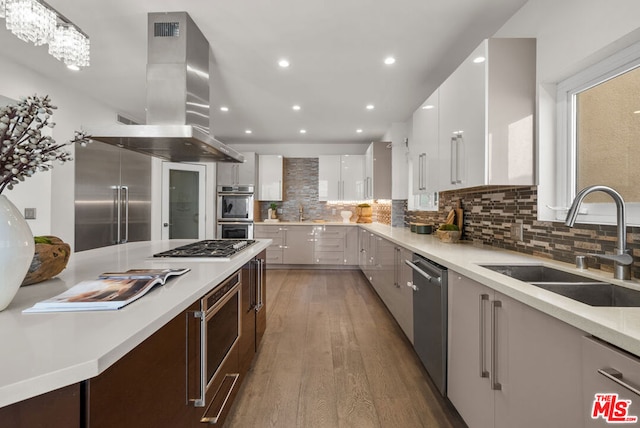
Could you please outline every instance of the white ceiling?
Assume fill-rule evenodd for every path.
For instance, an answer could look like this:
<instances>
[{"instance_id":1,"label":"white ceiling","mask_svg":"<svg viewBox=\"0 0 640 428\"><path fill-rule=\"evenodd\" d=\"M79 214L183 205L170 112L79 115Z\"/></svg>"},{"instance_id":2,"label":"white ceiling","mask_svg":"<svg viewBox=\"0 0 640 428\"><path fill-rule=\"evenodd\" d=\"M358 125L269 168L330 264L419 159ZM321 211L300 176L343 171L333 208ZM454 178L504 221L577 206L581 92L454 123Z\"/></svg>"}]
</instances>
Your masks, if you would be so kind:
<instances>
[{"instance_id":1,"label":"white ceiling","mask_svg":"<svg viewBox=\"0 0 640 428\"><path fill-rule=\"evenodd\" d=\"M22 42L5 30L0 20L0 54L102 101L126 116L144 122L147 12L188 12L209 41L216 66L211 71L213 134L225 143L256 142L368 142L380 139L392 123L406 121L418 106L471 51L482 39L493 35L527 0L232 0L47 0L51 5L85 31L91 38L91 66L79 72L71 72L46 53L46 47L36 47ZM287 69L278 68L277 61L283 57L288 58L292 65ZM383 59L392 54L397 60L393 66L383 65ZM218 110L222 104L231 110L225 114ZM293 103L303 106L299 112L292 111ZM366 104L375 104L375 110L365 110ZM298 131L303 128L308 131L303 136ZM252 135L245 134L245 129L252 129ZM358 127L364 130L360 135L355 132Z\"/></svg>"}]
</instances>

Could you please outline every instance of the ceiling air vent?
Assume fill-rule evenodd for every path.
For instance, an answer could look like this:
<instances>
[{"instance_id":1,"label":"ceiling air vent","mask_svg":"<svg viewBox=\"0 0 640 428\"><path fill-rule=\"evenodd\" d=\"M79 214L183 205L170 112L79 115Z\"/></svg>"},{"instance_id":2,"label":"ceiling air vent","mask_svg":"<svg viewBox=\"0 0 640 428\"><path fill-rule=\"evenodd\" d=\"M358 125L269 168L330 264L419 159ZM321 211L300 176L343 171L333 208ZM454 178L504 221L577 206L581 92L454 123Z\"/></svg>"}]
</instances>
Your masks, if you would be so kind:
<instances>
[{"instance_id":1,"label":"ceiling air vent","mask_svg":"<svg viewBox=\"0 0 640 428\"><path fill-rule=\"evenodd\" d=\"M154 25L154 37L179 37L179 22L155 22Z\"/></svg>"}]
</instances>

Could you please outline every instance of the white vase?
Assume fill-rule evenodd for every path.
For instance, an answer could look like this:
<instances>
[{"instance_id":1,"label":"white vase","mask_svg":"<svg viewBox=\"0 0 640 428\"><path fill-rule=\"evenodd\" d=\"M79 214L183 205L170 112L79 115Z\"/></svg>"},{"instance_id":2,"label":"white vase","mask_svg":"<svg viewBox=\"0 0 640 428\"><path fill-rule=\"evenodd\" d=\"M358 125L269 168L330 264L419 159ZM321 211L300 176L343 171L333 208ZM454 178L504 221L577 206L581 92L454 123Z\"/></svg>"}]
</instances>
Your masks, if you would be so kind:
<instances>
[{"instance_id":1,"label":"white vase","mask_svg":"<svg viewBox=\"0 0 640 428\"><path fill-rule=\"evenodd\" d=\"M0 195L0 311L4 310L11 302L23 281L33 259L35 247L33 235L27 222L15 206L9 201L5 195Z\"/></svg>"}]
</instances>

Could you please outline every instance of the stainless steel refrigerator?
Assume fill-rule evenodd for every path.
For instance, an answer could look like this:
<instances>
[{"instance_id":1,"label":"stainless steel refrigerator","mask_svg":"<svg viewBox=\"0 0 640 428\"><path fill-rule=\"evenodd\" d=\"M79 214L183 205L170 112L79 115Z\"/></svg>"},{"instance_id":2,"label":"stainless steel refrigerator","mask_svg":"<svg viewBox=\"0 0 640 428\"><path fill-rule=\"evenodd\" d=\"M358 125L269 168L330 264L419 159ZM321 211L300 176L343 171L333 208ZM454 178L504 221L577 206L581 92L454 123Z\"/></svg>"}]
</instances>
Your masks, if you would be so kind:
<instances>
[{"instance_id":1,"label":"stainless steel refrigerator","mask_svg":"<svg viewBox=\"0 0 640 428\"><path fill-rule=\"evenodd\" d=\"M75 166L75 251L80 251L128 242L150 240L151 200L151 157L95 141L85 147L77 146L74 158Z\"/></svg>"}]
</instances>

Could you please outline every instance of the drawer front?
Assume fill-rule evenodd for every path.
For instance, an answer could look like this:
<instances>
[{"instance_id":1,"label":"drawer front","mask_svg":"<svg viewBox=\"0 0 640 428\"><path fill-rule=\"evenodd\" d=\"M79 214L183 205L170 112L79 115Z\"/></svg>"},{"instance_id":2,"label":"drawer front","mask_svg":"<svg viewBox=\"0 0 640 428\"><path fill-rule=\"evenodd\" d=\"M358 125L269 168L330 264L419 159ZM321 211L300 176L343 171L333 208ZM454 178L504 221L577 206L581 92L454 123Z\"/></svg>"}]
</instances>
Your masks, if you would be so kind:
<instances>
[{"instance_id":1,"label":"drawer front","mask_svg":"<svg viewBox=\"0 0 640 428\"><path fill-rule=\"evenodd\" d=\"M623 420L633 418L640 422L640 413L640 358L627 353L597 339L590 337L584 337L582 349L583 353L582 363L584 412L585 427L603 427L621 424L635 426L640 423L632 424ZM596 418L591 417L595 414Z\"/></svg>"},{"instance_id":2,"label":"drawer front","mask_svg":"<svg viewBox=\"0 0 640 428\"><path fill-rule=\"evenodd\" d=\"M346 227L336 226L338 227L330 227L320 226L315 228L315 233L318 238L337 239L343 239L346 234Z\"/></svg>"},{"instance_id":3,"label":"drawer front","mask_svg":"<svg viewBox=\"0 0 640 428\"><path fill-rule=\"evenodd\" d=\"M344 239L326 238L317 238L315 244L315 251L318 252L318 251L323 252L327 251L332 252L344 252Z\"/></svg>"},{"instance_id":4,"label":"drawer front","mask_svg":"<svg viewBox=\"0 0 640 428\"><path fill-rule=\"evenodd\" d=\"M277 227L266 227L254 226L254 236L257 238L273 239L282 236L282 231Z\"/></svg>"},{"instance_id":5,"label":"drawer front","mask_svg":"<svg viewBox=\"0 0 640 428\"><path fill-rule=\"evenodd\" d=\"M283 263L282 259L283 255L282 249L278 246L278 247L271 246L267 248L266 253L266 257L267 265L272 264L281 264Z\"/></svg>"},{"instance_id":6,"label":"drawer front","mask_svg":"<svg viewBox=\"0 0 640 428\"><path fill-rule=\"evenodd\" d=\"M320 251L320 252L316 251L314 259L315 259L315 264L326 265L344 265L344 256L342 252L324 252Z\"/></svg>"}]
</instances>

